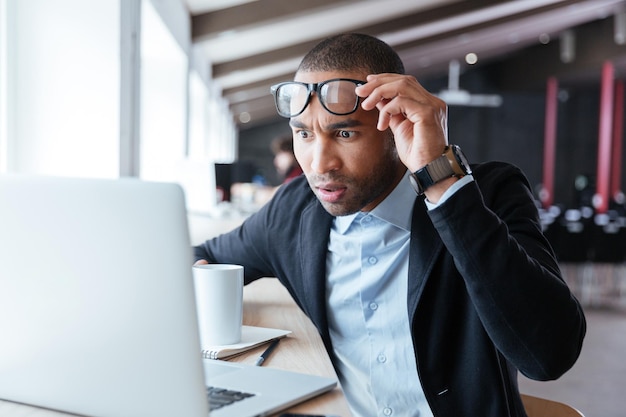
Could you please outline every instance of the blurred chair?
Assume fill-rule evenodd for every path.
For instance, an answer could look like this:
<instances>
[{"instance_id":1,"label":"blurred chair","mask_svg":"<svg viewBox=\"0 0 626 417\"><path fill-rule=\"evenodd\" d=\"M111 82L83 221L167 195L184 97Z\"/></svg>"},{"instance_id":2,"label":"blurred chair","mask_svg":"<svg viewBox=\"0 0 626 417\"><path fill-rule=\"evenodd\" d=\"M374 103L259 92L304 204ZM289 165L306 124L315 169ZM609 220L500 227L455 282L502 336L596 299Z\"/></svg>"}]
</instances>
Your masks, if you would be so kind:
<instances>
[{"instance_id":1,"label":"blurred chair","mask_svg":"<svg viewBox=\"0 0 626 417\"><path fill-rule=\"evenodd\" d=\"M546 399L524 394L521 394L523 404L528 417L585 417L582 413L574 408L566 404Z\"/></svg>"},{"instance_id":2,"label":"blurred chair","mask_svg":"<svg viewBox=\"0 0 626 417\"><path fill-rule=\"evenodd\" d=\"M584 263L589 262L592 254L592 230L590 226L592 222L592 213L588 212L587 208L579 209L568 209L556 221L559 230L556 233L556 238L555 252L560 262L579 263Z\"/></svg>"},{"instance_id":3,"label":"blurred chair","mask_svg":"<svg viewBox=\"0 0 626 417\"><path fill-rule=\"evenodd\" d=\"M626 228L621 226L617 213L610 212L606 214L595 214L592 226L592 235L593 253L590 258L594 262L621 263L626 260Z\"/></svg>"},{"instance_id":4,"label":"blurred chair","mask_svg":"<svg viewBox=\"0 0 626 417\"><path fill-rule=\"evenodd\" d=\"M586 285L590 280L593 273L593 268L590 260L591 248L591 234L592 230L589 226L590 216L587 210L579 209L568 209L563 211L555 220L551 227L553 229L548 236L553 239L553 247L558 260L561 266L566 281L574 293L583 301L587 298L586 295L589 291L589 287Z\"/></svg>"}]
</instances>

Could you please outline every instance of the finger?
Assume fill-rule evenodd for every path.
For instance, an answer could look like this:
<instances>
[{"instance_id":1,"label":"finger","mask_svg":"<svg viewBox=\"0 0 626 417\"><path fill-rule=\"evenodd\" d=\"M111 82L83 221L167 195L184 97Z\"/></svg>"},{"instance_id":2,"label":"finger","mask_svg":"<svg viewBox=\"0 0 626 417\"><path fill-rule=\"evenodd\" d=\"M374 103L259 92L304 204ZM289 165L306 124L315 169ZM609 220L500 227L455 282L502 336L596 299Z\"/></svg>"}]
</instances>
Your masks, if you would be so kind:
<instances>
[{"instance_id":1,"label":"finger","mask_svg":"<svg viewBox=\"0 0 626 417\"><path fill-rule=\"evenodd\" d=\"M197 261L193 264L196 265L205 265L209 264L209 262L203 259L201 259Z\"/></svg>"},{"instance_id":2,"label":"finger","mask_svg":"<svg viewBox=\"0 0 626 417\"><path fill-rule=\"evenodd\" d=\"M388 113L383 111L379 111L379 116L377 125L377 129L380 131L385 131L389 126L391 118L391 115ZM379 110L385 106L381 104Z\"/></svg>"},{"instance_id":3,"label":"finger","mask_svg":"<svg viewBox=\"0 0 626 417\"><path fill-rule=\"evenodd\" d=\"M390 127L393 129L395 125L409 119L413 124L419 121L418 110L414 109L417 106L421 107L421 104L409 99L398 96L390 100L382 100L377 103L376 107L379 111L379 117L377 129L383 131Z\"/></svg>"},{"instance_id":4,"label":"finger","mask_svg":"<svg viewBox=\"0 0 626 417\"><path fill-rule=\"evenodd\" d=\"M379 107L380 103L385 104L397 96L397 92L392 85L386 84L379 86L369 85L367 84L359 88L363 89L356 93L361 97L365 97L362 101L361 106L364 110L369 111L375 108ZM368 86L367 90L363 87Z\"/></svg>"},{"instance_id":5,"label":"finger","mask_svg":"<svg viewBox=\"0 0 626 417\"><path fill-rule=\"evenodd\" d=\"M392 99L397 96L399 91L402 91L402 80L406 78L406 76L397 74L376 74L376 75L367 75L367 83L357 87L355 91L359 97L363 98L361 105L364 109L368 111L373 109L377 106L379 102Z\"/></svg>"}]
</instances>

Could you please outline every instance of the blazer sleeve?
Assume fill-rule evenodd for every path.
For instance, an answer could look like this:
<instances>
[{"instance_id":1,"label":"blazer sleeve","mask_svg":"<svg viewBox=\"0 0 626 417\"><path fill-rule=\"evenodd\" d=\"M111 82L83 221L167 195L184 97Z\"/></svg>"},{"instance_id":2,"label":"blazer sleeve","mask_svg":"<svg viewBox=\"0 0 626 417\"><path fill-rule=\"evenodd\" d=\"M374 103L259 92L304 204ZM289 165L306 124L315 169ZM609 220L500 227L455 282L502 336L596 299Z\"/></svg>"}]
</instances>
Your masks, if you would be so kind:
<instances>
[{"instance_id":1,"label":"blazer sleeve","mask_svg":"<svg viewBox=\"0 0 626 417\"><path fill-rule=\"evenodd\" d=\"M195 261L203 259L211 263L232 263L244 265L245 284L262 277L277 277L283 281L288 277L293 278L301 276L298 260L302 257L298 250L301 239L300 224L300 214L316 202L304 176L295 179L280 187L275 196L257 212L248 217L239 227L230 232L211 239L193 248Z\"/></svg>"},{"instance_id":2,"label":"blazer sleeve","mask_svg":"<svg viewBox=\"0 0 626 417\"><path fill-rule=\"evenodd\" d=\"M550 245L542 234L537 211L528 182L520 170L511 165L502 163L489 163L478 166L474 171L475 181L463 187L441 205L429 212L432 221L463 279L470 297L487 332L499 351L527 377L540 380L556 379L570 368L579 356L586 329L586 324L582 308L565 283Z\"/></svg>"}]
</instances>

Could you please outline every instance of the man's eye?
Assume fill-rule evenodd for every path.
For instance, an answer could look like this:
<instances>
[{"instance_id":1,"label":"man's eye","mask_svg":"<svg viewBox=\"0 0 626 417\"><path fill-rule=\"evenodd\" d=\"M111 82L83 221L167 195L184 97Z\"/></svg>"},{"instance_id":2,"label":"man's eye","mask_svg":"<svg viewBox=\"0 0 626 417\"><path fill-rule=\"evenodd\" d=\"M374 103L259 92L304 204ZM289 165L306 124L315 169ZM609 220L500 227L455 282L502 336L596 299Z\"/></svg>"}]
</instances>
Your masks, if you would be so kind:
<instances>
[{"instance_id":1,"label":"man's eye","mask_svg":"<svg viewBox=\"0 0 626 417\"><path fill-rule=\"evenodd\" d=\"M353 137L354 137L354 132L348 131L339 131L338 134L338 136L344 139L349 139Z\"/></svg>"},{"instance_id":2,"label":"man's eye","mask_svg":"<svg viewBox=\"0 0 626 417\"><path fill-rule=\"evenodd\" d=\"M300 130L301 131L297 131L296 134L299 138L304 139L306 139L310 137L310 133L308 131Z\"/></svg>"}]
</instances>

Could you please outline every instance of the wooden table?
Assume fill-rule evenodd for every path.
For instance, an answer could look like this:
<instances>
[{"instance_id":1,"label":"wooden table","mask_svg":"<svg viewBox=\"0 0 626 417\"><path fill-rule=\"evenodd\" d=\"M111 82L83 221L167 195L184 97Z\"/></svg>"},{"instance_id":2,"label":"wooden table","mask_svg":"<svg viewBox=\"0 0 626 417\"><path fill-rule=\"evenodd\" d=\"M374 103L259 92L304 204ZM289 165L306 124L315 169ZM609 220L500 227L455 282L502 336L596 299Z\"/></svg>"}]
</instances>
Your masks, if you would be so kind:
<instances>
[{"instance_id":1,"label":"wooden table","mask_svg":"<svg viewBox=\"0 0 626 417\"><path fill-rule=\"evenodd\" d=\"M317 330L310 321L301 311L281 284L275 278L264 278L245 287L244 294L244 323L250 325L291 330L292 334L282 340L263 366L273 367L300 372L332 377L336 376ZM333 390L289 409L290 412L299 413L338 415L342 417L350 417L350 412L340 387L338 387ZM55 411L0 400L0 417L59 417L72 415ZM253 363L267 346L262 346L231 360L246 363Z\"/></svg>"},{"instance_id":2,"label":"wooden table","mask_svg":"<svg viewBox=\"0 0 626 417\"><path fill-rule=\"evenodd\" d=\"M292 334L282 340L263 365L273 367L310 374L337 378L321 339L315 327L299 308L284 287L275 278L264 278L244 287L244 323L250 325L291 330ZM290 412L301 413L334 415L344 417L349 417L351 414L341 388L337 387L330 392L317 397L289 409ZM231 360L246 363L253 363L267 346L263 346Z\"/></svg>"}]
</instances>

